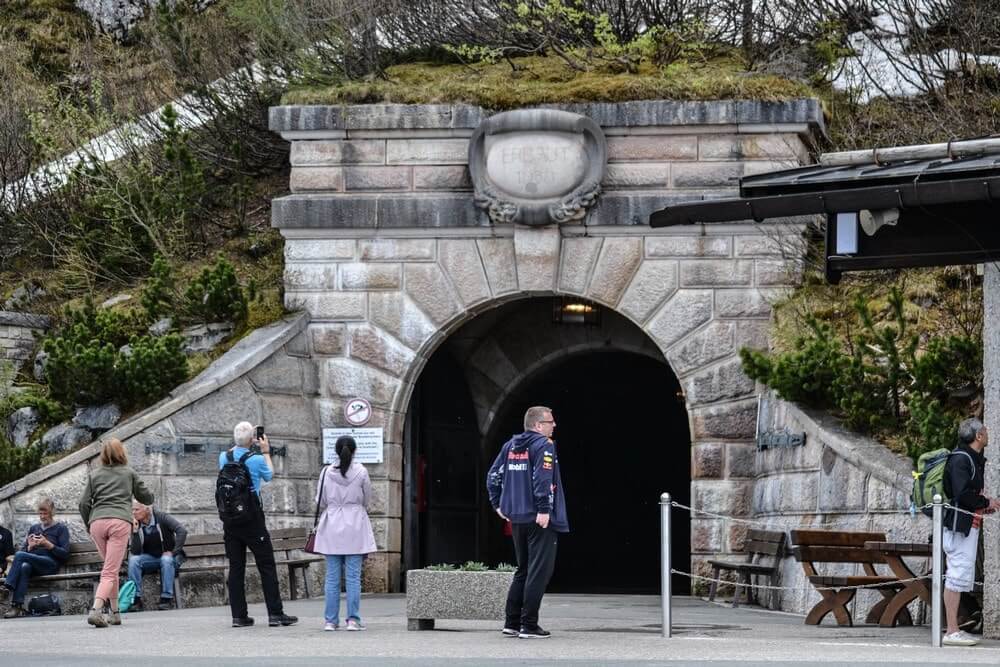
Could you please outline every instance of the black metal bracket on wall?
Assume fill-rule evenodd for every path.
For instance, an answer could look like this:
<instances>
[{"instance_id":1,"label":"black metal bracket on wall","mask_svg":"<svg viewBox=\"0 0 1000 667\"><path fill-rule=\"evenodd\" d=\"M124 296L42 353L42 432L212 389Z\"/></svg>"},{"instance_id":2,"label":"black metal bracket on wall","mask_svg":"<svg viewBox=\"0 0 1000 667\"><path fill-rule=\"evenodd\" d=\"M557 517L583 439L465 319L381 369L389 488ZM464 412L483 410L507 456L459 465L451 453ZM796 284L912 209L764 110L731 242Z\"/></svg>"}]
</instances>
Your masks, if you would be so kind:
<instances>
[{"instance_id":1,"label":"black metal bracket on wall","mask_svg":"<svg viewBox=\"0 0 1000 667\"><path fill-rule=\"evenodd\" d=\"M806 432L796 433L768 431L758 435L757 442L757 447L758 451L779 448L789 448L793 447L804 446L806 441Z\"/></svg>"},{"instance_id":2,"label":"black metal bracket on wall","mask_svg":"<svg viewBox=\"0 0 1000 667\"><path fill-rule=\"evenodd\" d=\"M232 440L224 438L210 437L179 437L172 442L164 443L145 443L145 454L172 454L178 456L203 455L215 455L232 447ZM287 457L287 446L279 446L271 445L270 452L272 456Z\"/></svg>"}]
</instances>

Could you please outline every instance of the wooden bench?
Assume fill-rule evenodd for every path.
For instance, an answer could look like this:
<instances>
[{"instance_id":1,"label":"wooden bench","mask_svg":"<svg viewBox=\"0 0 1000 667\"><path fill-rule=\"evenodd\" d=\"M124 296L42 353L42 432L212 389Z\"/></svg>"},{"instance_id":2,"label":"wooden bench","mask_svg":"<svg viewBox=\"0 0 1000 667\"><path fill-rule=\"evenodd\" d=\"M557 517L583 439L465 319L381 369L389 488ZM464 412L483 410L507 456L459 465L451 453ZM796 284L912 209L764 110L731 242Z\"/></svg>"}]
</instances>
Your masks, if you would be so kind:
<instances>
[{"instance_id":1,"label":"wooden bench","mask_svg":"<svg viewBox=\"0 0 1000 667\"><path fill-rule=\"evenodd\" d=\"M747 555L745 562L735 562L710 559L708 563L713 567L712 580L709 593L709 601L714 601L718 587L720 571L736 571L737 583L745 584L747 604L752 602L751 576L765 577L769 585L774 584L783 553L786 536L784 532L749 529L744 549ZM736 585L732 601L732 607L738 607L741 587ZM778 591L771 589L770 607L775 608L779 600ZM770 563L756 562L758 556L772 559Z\"/></svg>"},{"instance_id":2,"label":"wooden bench","mask_svg":"<svg viewBox=\"0 0 1000 667\"><path fill-rule=\"evenodd\" d=\"M301 571L303 587L306 599L310 597L308 569L315 562L322 560L321 556L306 554L302 556L295 556L292 552L304 549L309 530L303 528L288 528L269 531L277 565L287 567L291 600L298 599L297 578L296 573ZM225 578L229 568L228 563L213 564L209 563L200 565L191 561L201 558L225 558L225 547L223 534L189 535L184 545L184 551L189 560L176 570L175 583L175 597L178 609L183 607L182 579L184 575L211 572L222 572ZM253 559L252 554L248 552L247 567L252 567Z\"/></svg>"},{"instance_id":3,"label":"wooden bench","mask_svg":"<svg viewBox=\"0 0 1000 667\"><path fill-rule=\"evenodd\" d=\"M308 530L304 528L290 528L270 531L277 566L287 566L291 600L298 598L297 572L301 572L305 597L310 598L308 569L312 563L322 560L321 556L311 555L297 556L292 553L303 549L308 535ZM175 571L175 598L178 609L184 608L182 581L184 575L211 572L221 572L225 575L228 570L228 563L212 563L198 564L197 559L220 558L225 560L225 548L223 534L189 535L183 548L188 560ZM66 581L92 580L95 594L101 571L92 567L102 565L103 560L92 542L70 543L70 556L63 567L70 570L82 567L89 567L86 571L73 571L33 577L30 582L43 584ZM122 577L127 577L127 558L123 563ZM248 568L253 562L252 554L248 554Z\"/></svg>"},{"instance_id":4,"label":"wooden bench","mask_svg":"<svg viewBox=\"0 0 1000 667\"><path fill-rule=\"evenodd\" d=\"M865 546L865 542L885 542L885 533L812 530L791 530L792 552L797 561L801 563L805 575L823 598L807 614L805 624L818 626L826 615L832 612L840 626L853 626L853 620L847 606L856 596L856 586L867 585L880 593L883 597L868 613L865 623L877 623L896 592L903 586L896 576L884 576L877 573L875 565L885 563L882 554ZM817 563L845 564L861 564L865 575L824 575L817 571ZM900 624L911 625L912 621L908 612L904 611L899 617Z\"/></svg>"},{"instance_id":5,"label":"wooden bench","mask_svg":"<svg viewBox=\"0 0 1000 667\"><path fill-rule=\"evenodd\" d=\"M100 577L100 569L93 570L95 563L98 567L104 562L93 542L82 542L69 544L69 557L61 567L62 570L68 569L73 570L83 567L88 569L81 571L60 572L50 575L33 576L28 584L46 584L50 583L91 580L95 596Z\"/></svg>"}]
</instances>

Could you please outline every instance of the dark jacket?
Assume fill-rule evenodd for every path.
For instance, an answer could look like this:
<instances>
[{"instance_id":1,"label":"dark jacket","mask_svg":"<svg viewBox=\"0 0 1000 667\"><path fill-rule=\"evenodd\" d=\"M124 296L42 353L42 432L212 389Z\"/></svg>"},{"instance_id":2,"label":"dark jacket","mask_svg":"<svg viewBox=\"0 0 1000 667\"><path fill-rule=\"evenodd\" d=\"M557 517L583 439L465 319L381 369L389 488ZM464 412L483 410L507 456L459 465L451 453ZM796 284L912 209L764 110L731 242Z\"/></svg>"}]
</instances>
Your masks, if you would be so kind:
<instances>
[{"instance_id":1,"label":"dark jacket","mask_svg":"<svg viewBox=\"0 0 1000 667\"><path fill-rule=\"evenodd\" d=\"M37 548L28 552L36 555L48 556L61 566L69 557L70 533L65 523L54 522L44 529L40 522L31 525L20 550L28 553L27 536L33 534L43 534L53 545L52 549Z\"/></svg>"},{"instance_id":2,"label":"dark jacket","mask_svg":"<svg viewBox=\"0 0 1000 667\"><path fill-rule=\"evenodd\" d=\"M152 509L156 531L147 536L144 528L140 525L138 530L133 531L131 538L130 551L131 555L140 555L144 553L159 557L166 551L172 552L179 564L186 559L183 548L187 535L187 529L171 515Z\"/></svg>"},{"instance_id":3,"label":"dark jacket","mask_svg":"<svg viewBox=\"0 0 1000 667\"><path fill-rule=\"evenodd\" d=\"M5 572L7 565L7 558L14 555L16 551L11 531L1 526L0 527L0 573Z\"/></svg>"},{"instance_id":4,"label":"dark jacket","mask_svg":"<svg viewBox=\"0 0 1000 667\"><path fill-rule=\"evenodd\" d=\"M569 532L569 528L555 443L537 432L527 431L515 436L503 446L487 475L486 483L491 505L514 523L533 523L538 513L550 515L550 523L557 532Z\"/></svg>"},{"instance_id":5,"label":"dark jacket","mask_svg":"<svg viewBox=\"0 0 1000 667\"><path fill-rule=\"evenodd\" d=\"M951 500L951 504L971 513L989 506L989 500L983 495L986 459L984 455L965 444L959 444L948 459L945 471L945 490ZM973 516L946 508L943 519L943 527L968 536L973 523Z\"/></svg>"}]
</instances>

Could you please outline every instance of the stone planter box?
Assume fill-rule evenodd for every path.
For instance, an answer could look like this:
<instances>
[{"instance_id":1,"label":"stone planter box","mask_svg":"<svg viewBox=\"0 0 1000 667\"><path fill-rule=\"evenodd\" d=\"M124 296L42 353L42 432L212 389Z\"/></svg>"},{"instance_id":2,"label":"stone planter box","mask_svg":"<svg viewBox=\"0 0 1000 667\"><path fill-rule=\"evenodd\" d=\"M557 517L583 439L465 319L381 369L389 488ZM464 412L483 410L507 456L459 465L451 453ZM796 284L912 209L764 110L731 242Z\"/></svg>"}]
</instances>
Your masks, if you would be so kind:
<instances>
[{"instance_id":1,"label":"stone planter box","mask_svg":"<svg viewBox=\"0 0 1000 667\"><path fill-rule=\"evenodd\" d=\"M481 571L465 571L411 570L406 573L408 630L432 630L436 619L492 620L503 621L507 594L513 578L514 572Z\"/></svg>"}]
</instances>

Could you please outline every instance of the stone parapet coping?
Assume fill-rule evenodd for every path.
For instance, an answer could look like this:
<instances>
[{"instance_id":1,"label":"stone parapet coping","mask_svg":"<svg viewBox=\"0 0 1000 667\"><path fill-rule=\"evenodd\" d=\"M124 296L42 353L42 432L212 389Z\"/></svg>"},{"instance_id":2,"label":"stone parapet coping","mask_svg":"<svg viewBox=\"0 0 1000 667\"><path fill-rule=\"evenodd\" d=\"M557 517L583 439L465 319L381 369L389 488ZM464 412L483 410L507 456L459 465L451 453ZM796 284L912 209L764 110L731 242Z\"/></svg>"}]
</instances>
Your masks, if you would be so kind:
<instances>
[{"instance_id":1,"label":"stone parapet coping","mask_svg":"<svg viewBox=\"0 0 1000 667\"><path fill-rule=\"evenodd\" d=\"M826 136L826 128L820 101L814 97L782 101L736 100L696 101L653 100L612 103L589 103L540 105L540 108L560 109L585 115L603 127L646 127L739 125L806 125L814 132ZM320 138L338 132L382 130L445 130L472 131L492 112L477 106L458 104L399 105L394 104L357 105L277 106L269 109L269 129L291 139L301 132L301 138Z\"/></svg>"},{"instance_id":2,"label":"stone parapet coping","mask_svg":"<svg viewBox=\"0 0 1000 667\"><path fill-rule=\"evenodd\" d=\"M167 398L124 422L102 435L99 440L0 489L0 502L22 492L99 455L102 442L110 438L117 438L124 441L168 418L177 412L244 375L266 359L304 330L309 322L309 313L301 312L288 316L280 321L253 331L191 381L175 388Z\"/></svg>"},{"instance_id":3,"label":"stone parapet coping","mask_svg":"<svg viewBox=\"0 0 1000 667\"><path fill-rule=\"evenodd\" d=\"M819 439L840 457L866 473L893 487L902 491L909 491L912 486L912 473L914 467L911 461L904 456L893 453L886 446L871 438L860 435L845 428L838 419L823 411L809 408L785 401L787 415L801 424L805 430L807 438L814 437Z\"/></svg>"},{"instance_id":4,"label":"stone parapet coping","mask_svg":"<svg viewBox=\"0 0 1000 667\"><path fill-rule=\"evenodd\" d=\"M47 316L38 314L31 313L0 310L0 326L13 326L36 329L47 329L51 324L51 318Z\"/></svg>"}]
</instances>

